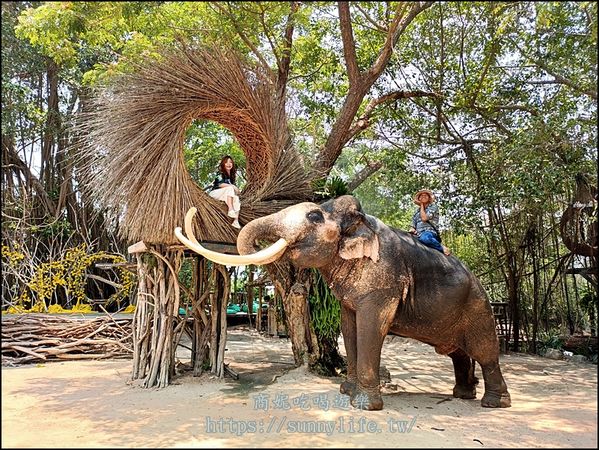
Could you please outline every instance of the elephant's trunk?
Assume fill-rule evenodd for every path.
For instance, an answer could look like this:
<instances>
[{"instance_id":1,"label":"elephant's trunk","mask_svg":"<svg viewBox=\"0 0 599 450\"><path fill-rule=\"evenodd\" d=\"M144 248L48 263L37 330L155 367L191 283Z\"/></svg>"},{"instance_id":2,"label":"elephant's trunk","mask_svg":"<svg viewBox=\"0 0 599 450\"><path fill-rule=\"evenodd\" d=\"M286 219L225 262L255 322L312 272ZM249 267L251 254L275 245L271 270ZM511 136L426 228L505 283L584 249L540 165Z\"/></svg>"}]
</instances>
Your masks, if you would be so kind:
<instances>
[{"instance_id":1,"label":"elephant's trunk","mask_svg":"<svg viewBox=\"0 0 599 450\"><path fill-rule=\"evenodd\" d=\"M277 213L271 215L253 220L243 227L239 233L237 241L237 248L240 255L246 255L254 253L258 250L257 241L261 240L265 240L273 243L283 237L282 225Z\"/></svg>"}]
</instances>

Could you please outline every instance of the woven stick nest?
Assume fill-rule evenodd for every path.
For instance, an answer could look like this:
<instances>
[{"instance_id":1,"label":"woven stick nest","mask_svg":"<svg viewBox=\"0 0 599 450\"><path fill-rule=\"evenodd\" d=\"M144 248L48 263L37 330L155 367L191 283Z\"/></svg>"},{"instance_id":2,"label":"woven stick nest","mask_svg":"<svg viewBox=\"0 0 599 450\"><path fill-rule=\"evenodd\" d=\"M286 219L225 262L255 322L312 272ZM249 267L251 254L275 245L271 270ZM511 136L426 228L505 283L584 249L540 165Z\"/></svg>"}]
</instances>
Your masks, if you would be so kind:
<instances>
[{"instance_id":1,"label":"woven stick nest","mask_svg":"<svg viewBox=\"0 0 599 450\"><path fill-rule=\"evenodd\" d=\"M173 233L176 226L182 226L186 212L193 206L198 209L195 223L197 239L235 243L237 230L231 226L225 203L213 199L194 182L186 169L183 154L185 132L194 119L204 119L216 122L229 130L239 143L246 156L246 186L240 196L242 206L239 220L242 224L311 197L310 176L305 170L297 152L293 149L285 113L272 83L266 74L244 63L233 51L211 48L194 50L186 49L166 52L161 62L147 62L131 74L121 75L115 82L99 91L92 101L90 112L83 113L75 131L86 140L80 147L80 161L87 161L83 168L84 188L119 220L119 231L122 237L132 242L143 240L148 243L163 244L179 243Z\"/></svg>"}]
</instances>

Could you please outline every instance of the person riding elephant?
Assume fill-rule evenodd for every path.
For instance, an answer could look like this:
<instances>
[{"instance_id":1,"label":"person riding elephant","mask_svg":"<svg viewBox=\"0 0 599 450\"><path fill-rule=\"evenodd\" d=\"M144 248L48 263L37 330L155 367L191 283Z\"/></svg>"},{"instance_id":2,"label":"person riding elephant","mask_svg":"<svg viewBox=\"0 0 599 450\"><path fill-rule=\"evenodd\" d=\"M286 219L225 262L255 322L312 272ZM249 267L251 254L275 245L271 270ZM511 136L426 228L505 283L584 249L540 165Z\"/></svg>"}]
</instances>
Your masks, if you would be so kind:
<instances>
[{"instance_id":1,"label":"person riding elephant","mask_svg":"<svg viewBox=\"0 0 599 450\"><path fill-rule=\"evenodd\" d=\"M178 226L175 231L176 237L189 248L218 263L227 265L268 264L285 257L298 268L317 268L341 305L341 326L347 357L347 379L340 385L340 391L350 396L350 404L371 410L383 409L383 401L380 391L379 371L382 346L387 333L416 339L431 345L438 353L448 355L453 361L455 380L453 396L470 400L476 397L475 360L481 367L486 387L480 404L485 407L510 407L511 399L499 365L499 344L491 305L479 280L454 255L446 256L421 245L416 237L407 232L389 227L376 218L365 214L357 198L345 195L319 205L309 202L293 205L273 214L253 220L240 231L237 242L239 255L225 255L206 249L199 244L193 235L193 219L195 208L190 209L185 218L186 237ZM275 243L257 252L257 244L265 241Z\"/></svg>"},{"instance_id":2,"label":"person riding elephant","mask_svg":"<svg viewBox=\"0 0 599 450\"><path fill-rule=\"evenodd\" d=\"M440 235L438 229L439 211L438 207L435 203L435 197L431 190L425 189L420 189L414 196L414 201L419 207L415 212L412 219L412 226L409 231L411 234L416 235L423 244L427 246L435 249L447 255L451 253L447 247L442 245Z\"/></svg>"}]
</instances>

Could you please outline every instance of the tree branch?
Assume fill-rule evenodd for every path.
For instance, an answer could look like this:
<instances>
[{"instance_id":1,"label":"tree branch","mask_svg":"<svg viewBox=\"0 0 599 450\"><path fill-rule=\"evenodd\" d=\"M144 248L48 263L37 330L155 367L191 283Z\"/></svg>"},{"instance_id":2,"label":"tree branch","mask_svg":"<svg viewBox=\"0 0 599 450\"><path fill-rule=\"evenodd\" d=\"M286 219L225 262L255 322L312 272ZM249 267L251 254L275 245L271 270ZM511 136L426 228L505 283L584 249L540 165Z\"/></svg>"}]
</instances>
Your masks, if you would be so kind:
<instances>
[{"instance_id":1,"label":"tree branch","mask_svg":"<svg viewBox=\"0 0 599 450\"><path fill-rule=\"evenodd\" d=\"M567 86L578 92L585 94L596 100L597 98L597 91L590 89L586 90L580 87L573 81L562 76L558 74L554 71L549 68L546 64L539 60L532 61L540 68L542 69L550 75L554 77L553 81Z\"/></svg>"},{"instance_id":2,"label":"tree branch","mask_svg":"<svg viewBox=\"0 0 599 450\"><path fill-rule=\"evenodd\" d=\"M33 174L28 166L21 159L14 148L4 145L5 155L8 159L8 163L16 167L23 175L27 183L33 187L37 194L43 206L46 213L47 214L54 217L56 212L56 206L46 191L39 179Z\"/></svg>"},{"instance_id":3,"label":"tree branch","mask_svg":"<svg viewBox=\"0 0 599 450\"><path fill-rule=\"evenodd\" d=\"M290 1L290 12L288 16L283 40L284 46L278 66L277 93L278 91L281 99L284 99L287 84L289 76L291 56L291 50L293 41L294 23L294 16L299 9L300 3L296 1Z\"/></svg>"},{"instance_id":4,"label":"tree branch","mask_svg":"<svg viewBox=\"0 0 599 450\"><path fill-rule=\"evenodd\" d=\"M404 4L400 2L397 8L396 14L389 28L386 40L383 47L376 60L365 75L366 83L371 85L380 75L388 63L394 48L399 38L416 17L420 13L434 4L431 0L427 2L416 2L405 17L402 10Z\"/></svg>"},{"instance_id":5,"label":"tree branch","mask_svg":"<svg viewBox=\"0 0 599 450\"><path fill-rule=\"evenodd\" d=\"M242 30L241 27L231 12L227 10L218 2L210 2L210 5L217 8L220 12L228 18L232 23L239 36L257 58L261 64L264 69L270 74L270 78L274 80L275 77L271 67L268 63L264 58L261 53L245 34Z\"/></svg>"},{"instance_id":6,"label":"tree branch","mask_svg":"<svg viewBox=\"0 0 599 450\"><path fill-rule=\"evenodd\" d=\"M263 31L266 38L270 46L273 55L276 61L277 67L281 66L281 56L280 56L276 45L275 40L271 35L270 29L267 25L265 19L266 8L264 6L261 2L257 2L257 6L260 10L257 16L259 17L259 21L262 26Z\"/></svg>"},{"instance_id":7,"label":"tree branch","mask_svg":"<svg viewBox=\"0 0 599 450\"><path fill-rule=\"evenodd\" d=\"M371 175L380 169L383 165L381 161L371 161L361 170L355 175L353 179L348 182L348 188L349 192L352 192L360 185Z\"/></svg>"},{"instance_id":8,"label":"tree branch","mask_svg":"<svg viewBox=\"0 0 599 450\"><path fill-rule=\"evenodd\" d=\"M352 126L348 132L349 137L348 141L361 131L369 127L370 125L370 119L376 107L382 104L402 99L420 97L424 97L441 98L441 95L433 92L429 92L418 90L413 91L395 91L384 95L378 98L371 100L364 110L364 112Z\"/></svg>"},{"instance_id":9,"label":"tree branch","mask_svg":"<svg viewBox=\"0 0 599 450\"><path fill-rule=\"evenodd\" d=\"M352 85L360 85L360 74L357 62L357 58L355 48L355 41L354 39L348 2L344 1L338 3L338 8L344 56L349 79L350 89Z\"/></svg>"},{"instance_id":10,"label":"tree branch","mask_svg":"<svg viewBox=\"0 0 599 450\"><path fill-rule=\"evenodd\" d=\"M95 280L100 281L104 283L114 287L118 290L122 289L123 285L112 281L101 276L96 275L92 274L86 274L86 277Z\"/></svg>"},{"instance_id":11,"label":"tree branch","mask_svg":"<svg viewBox=\"0 0 599 450\"><path fill-rule=\"evenodd\" d=\"M477 109L482 110L489 112L494 112L503 110L522 111L527 112L532 115L538 117L539 115L539 111L524 105L498 105L496 106L487 108L477 107Z\"/></svg>"},{"instance_id":12,"label":"tree branch","mask_svg":"<svg viewBox=\"0 0 599 450\"><path fill-rule=\"evenodd\" d=\"M318 155L314 168L316 176L323 177L328 174L338 158L343 148L352 136L350 130L353 121L365 96L374 83L380 76L390 59L395 44L407 27L420 12L431 6L433 2L419 2L413 3L407 15L404 15L405 3L399 3L396 9L396 13L390 26L385 43L376 60L368 71L364 73L359 72L355 48L356 45L353 34L348 2L339 2L338 6L345 61L349 80L349 90L342 107L323 148Z\"/></svg>"},{"instance_id":13,"label":"tree branch","mask_svg":"<svg viewBox=\"0 0 599 450\"><path fill-rule=\"evenodd\" d=\"M362 8L360 6L357 2L355 6L362 14L367 21L373 25L374 29L381 32L386 33L388 32L388 28L378 23Z\"/></svg>"}]
</instances>

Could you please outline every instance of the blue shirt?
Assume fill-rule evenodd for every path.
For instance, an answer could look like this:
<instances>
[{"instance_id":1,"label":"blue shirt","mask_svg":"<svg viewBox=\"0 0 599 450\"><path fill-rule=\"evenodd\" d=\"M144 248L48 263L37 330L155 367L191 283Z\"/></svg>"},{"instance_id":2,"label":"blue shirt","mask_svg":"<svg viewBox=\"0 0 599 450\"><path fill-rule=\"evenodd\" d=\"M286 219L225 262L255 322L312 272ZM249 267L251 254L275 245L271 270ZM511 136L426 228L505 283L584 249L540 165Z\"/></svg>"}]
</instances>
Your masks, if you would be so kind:
<instances>
[{"instance_id":1,"label":"blue shirt","mask_svg":"<svg viewBox=\"0 0 599 450\"><path fill-rule=\"evenodd\" d=\"M428 221L422 221L420 214L420 206L416 211L413 216L412 223L413 228L416 229L417 236L419 236L425 231L430 231L436 233L438 232L434 229L438 227L439 211L437 204L429 204L425 209L426 214L428 218Z\"/></svg>"}]
</instances>

